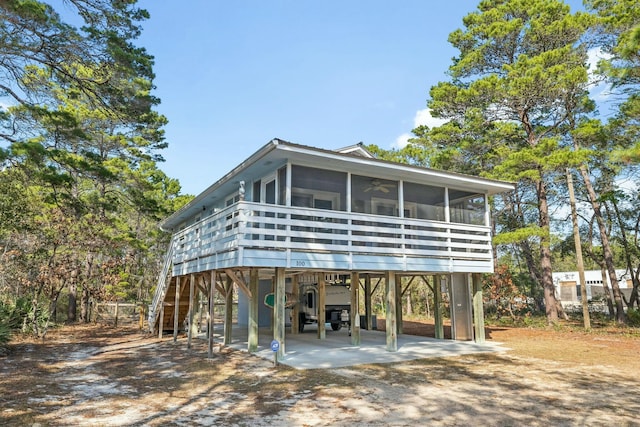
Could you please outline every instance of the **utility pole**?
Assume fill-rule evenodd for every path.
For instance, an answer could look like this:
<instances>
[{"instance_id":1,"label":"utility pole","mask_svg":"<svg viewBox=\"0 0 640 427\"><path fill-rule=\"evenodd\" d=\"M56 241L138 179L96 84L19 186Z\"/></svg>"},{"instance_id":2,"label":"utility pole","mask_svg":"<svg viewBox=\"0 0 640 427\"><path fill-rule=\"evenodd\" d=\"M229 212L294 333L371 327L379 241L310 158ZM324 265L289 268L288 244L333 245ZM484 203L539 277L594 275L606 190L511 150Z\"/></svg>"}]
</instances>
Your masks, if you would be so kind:
<instances>
[{"instance_id":1,"label":"utility pole","mask_svg":"<svg viewBox=\"0 0 640 427\"><path fill-rule=\"evenodd\" d=\"M584 327L586 330L590 330L590 319L587 296L585 275L579 230L575 199L572 175L570 170L567 168L567 182L570 200L571 212L576 253L576 260L580 283L581 295L581 299L583 311Z\"/></svg>"}]
</instances>

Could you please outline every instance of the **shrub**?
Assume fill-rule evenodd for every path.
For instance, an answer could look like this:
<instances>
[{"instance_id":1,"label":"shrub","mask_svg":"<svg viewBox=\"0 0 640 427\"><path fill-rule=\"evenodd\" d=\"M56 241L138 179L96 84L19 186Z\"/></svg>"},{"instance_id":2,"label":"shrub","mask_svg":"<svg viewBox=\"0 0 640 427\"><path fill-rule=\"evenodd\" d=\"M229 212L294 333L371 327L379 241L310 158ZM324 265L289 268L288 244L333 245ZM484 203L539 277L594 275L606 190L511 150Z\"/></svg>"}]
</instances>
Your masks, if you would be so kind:
<instances>
[{"instance_id":1,"label":"shrub","mask_svg":"<svg viewBox=\"0 0 640 427\"><path fill-rule=\"evenodd\" d=\"M0 354L2 354L2 352L1 348L5 347L8 342L9 342L10 336L10 330L5 324L1 323L0 324Z\"/></svg>"},{"instance_id":2,"label":"shrub","mask_svg":"<svg viewBox=\"0 0 640 427\"><path fill-rule=\"evenodd\" d=\"M630 308L627 311L627 323L629 326L636 327L640 327L640 309L636 309Z\"/></svg>"},{"instance_id":3,"label":"shrub","mask_svg":"<svg viewBox=\"0 0 640 427\"><path fill-rule=\"evenodd\" d=\"M497 320L507 316L514 322L524 316L531 315L532 310L527 297L521 291L516 284L508 266L500 264L493 275L485 276L483 285L485 302L489 312L494 314Z\"/></svg>"},{"instance_id":4,"label":"shrub","mask_svg":"<svg viewBox=\"0 0 640 427\"><path fill-rule=\"evenodd\" d=\"M40 309L35 309L30 299L23 297L13 301L0 301L0 347L5 347L11 337L12 332L19 330L26 332L33 332L33 320L35 319L39 327L46 324L48 316L46 312Z\"/></svg>"},{"instance_id":5,"label":"shrub","mask_svg":"<svg viewBox=\"0 0 640 427\"><path fill-rule=\"evenodd\" d=\"M11 336L10 317L10 308L4 303L0 300L0 355L4 355L6 352L6 346L9 341Z\"/></svg>"}]
</instances>

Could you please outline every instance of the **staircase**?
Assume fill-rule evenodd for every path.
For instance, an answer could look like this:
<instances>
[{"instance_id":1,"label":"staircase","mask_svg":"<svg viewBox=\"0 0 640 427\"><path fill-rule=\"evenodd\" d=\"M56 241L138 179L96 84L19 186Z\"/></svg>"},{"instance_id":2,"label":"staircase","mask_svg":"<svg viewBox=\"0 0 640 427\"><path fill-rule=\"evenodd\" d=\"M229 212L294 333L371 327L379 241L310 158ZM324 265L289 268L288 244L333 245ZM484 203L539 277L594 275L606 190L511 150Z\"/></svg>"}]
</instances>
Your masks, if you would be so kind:
<instances>
[{"instance_id":1,"label":"staircase","mask_svg":"<svg viewBox=\"0 0 640 427\"><path fill-rule=\"evenodd\" d=\"M173 283L177 282L177 278L170 277L175 243L175 236L173 236L170 242L169 247L165 256L164 264L161 272L159 276L157 285L152 303L149 309L148 322L149 331L153 333L156 331L156 327L161 311L162 306L167 298L171 297L175 298L175 286L172 287L171 295L168 295L168 291ZM164 311L165 324L167 319L173 319L174 310L172 309ZM162 325L163 329L166 325ZM169 301L174 301L174 298Z\"/></svg>"},{"instance_id":2,"label":"staircase","mask_svg":"<svg viewBox=\"0 0 640 427\"><path fill-rule=\"evenodd\" d=\"M175 313L175 294L177 285L180 285L180 292L178 304L178 330L180 331L184 330L184 322L188 315L189 307L189 280L182 280L181 285L179 282L178 277L171 277L167 289L164 299L164 310L162 318L160 316L161 310L159 305L156 326L164 331L174 331Z\"/></svg>"}]
</instances>

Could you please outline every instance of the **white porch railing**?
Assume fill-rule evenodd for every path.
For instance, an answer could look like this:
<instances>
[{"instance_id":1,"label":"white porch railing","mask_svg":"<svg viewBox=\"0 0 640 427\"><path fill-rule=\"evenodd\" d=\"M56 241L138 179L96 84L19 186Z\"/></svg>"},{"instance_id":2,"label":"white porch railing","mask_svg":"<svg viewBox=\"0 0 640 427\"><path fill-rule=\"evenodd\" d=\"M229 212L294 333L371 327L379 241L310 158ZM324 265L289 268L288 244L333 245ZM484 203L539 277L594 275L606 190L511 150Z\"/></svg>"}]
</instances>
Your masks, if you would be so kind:
<instances>
[{"instance_id":1,"label":"white porch railing","mask_svg":"<svg viewBox=\"0 0 640 427\"><path fill-rule=\"evenodd\" d=\"M324 210L319 209L281 206L242 201L228 207L176 233L173 240L173 265L234 250L254 249L288 251L412 257L424 257L481 261L491 263L492 255L490 227L436 221Z\"/></svg>"}]
</instances>

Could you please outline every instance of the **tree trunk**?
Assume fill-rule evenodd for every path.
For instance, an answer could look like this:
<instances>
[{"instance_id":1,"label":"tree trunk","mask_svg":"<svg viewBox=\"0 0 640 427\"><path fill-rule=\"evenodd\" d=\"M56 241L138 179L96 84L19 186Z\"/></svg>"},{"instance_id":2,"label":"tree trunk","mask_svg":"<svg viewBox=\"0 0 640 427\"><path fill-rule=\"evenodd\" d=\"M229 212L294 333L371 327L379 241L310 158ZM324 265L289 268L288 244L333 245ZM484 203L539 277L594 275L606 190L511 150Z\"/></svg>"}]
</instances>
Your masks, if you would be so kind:
<instances>
[{"instance_id":1,"label":"tree trunk","mask_svg":"<svg viewBox=\"0 0 640 427\"><path fill-rule=\"evenodd\" d=\"M81 310L80 321L85 323L89 323L90 321L89 306L89 291L87 287L88 286L84 286L82 290L81 303Z\"/></svg>"},{"instance_id":2,"label":"tree trunk","mask_svg":"<svg viewBox=\"0 0 640 427\"><path fill-rule=\"evenodd\" d=\"M555 286L553 282L550 243L550 221L548 211L548 206L546 186L542 178L536 184L536 188L538 197L539 221L540 227L542 231L541 242L541 253L540 260L542 284L544 290L545 310L548 324L557 324L558 318L557 301L555 295Z\"/></svg>"},{"instance_id":3,"label":"tree trunk","mask_svg":"<svg viewBox=\"0 0 640 427\"><path fill-rule=\"evenodd\" d=\"M620 230L620 234L624 250L624 256L627 270L630 274L633 286L631 295L629 301L624 301L629 308L633 308L638 297L637 290L638 277L633 265L631 258L632 249L629 243L623 219L617 204L615 196L611 200L617 222ZM625 296L622 293L623 301Z\"/></svg>"},{"instance_id":4,"label":"tree trunk","mask_svg":"<svg viewBox=\"0 0 640 427\"><path fill-rule=\"evenodd\" d=\"M614 317L614 310L613 301L611 296L611 292L608 285L607 276L607 272L603 262L600 264L601 270L601 274L603 286L603 290L607 304L610 319Z\"/></svg>"},{"instance_id":5,"label":"tree trunk","mask_svg":"<svg viewBox=\"0 0 640 427\"><path fill-rule=\"evenodd\" d=\"M531 246L527 240L524 240L518 244L527 265L528 272L532 282L538 284L542 283L541 273L535 260ZM510 205L509 209L514 218L516 218L517 222L523 226L526 224L522 211L520 198L516 192L516 197ZM497 251L494 249L494 268L496 271L498 267L497 256ZM495 234L495 220L492 225L493 225ZM538 305L541 310L543 305ZM536 298L536 302L541 302ZM533 288L532 290L532 298L533 296Z\"/></svg>"},{"instance_id":6,"label":"tree trunk","mask_svg":"<svg viewBox=\"0 0 640 427\"><path fill-rule=\"evenodd\" d=\"M532 248L528 240L523 240L518 245L519 248L527 266L527 269L532 285L529 296L534 300L538 310L543 311L545 306L544 300L540 298L537 290L537 286L541 286L542 282L542 276L538 264L536 263ZM524 227L525 221L520 207L521 203L518 197L513 203L511 209L512 213L517 219ZM497 272L498 263L494 264L495 269ZM498 251L494 251L494 255L495 257Z\"/></svg>"},{"instance_id":7,"label":"tree trunk","mask_svg":"<svg viewBox=\"0 0 640 427\"><path fill-rule=\"evenodd\" d=\"M616 308L616 320L620 323L625 323L625 318L624 307L618 282L615 270L615 266L606 228L600 208L600 204L596 195L587 170L586 166L582 165L579 169L585 185L594 213L599 229L605 265L608 273L613 293L613 297Z\"/></svg>"},{"instance_id":8,"label":"tree trunk","mask_svg":"<svg viewBox=\"0 0 640 427\"><path fill-rule=\"evenodd\" d=\"M430 296L428 292L425 300L426 304L426 317L430 319L431 317L432 319L431 313L430 300Z\"/></svg>"},{"instance_id":9,"label":"tree trunk","mask_svg":"<svg viewBox=\"0 0 640 427\"><path fill-rule=\"evenodd\" d=\"M67 319L67 323L72 323L76 322L77 310L77 287L75 278L72 278L70 283L68 287L68 292L69 292L68 296Z\"/></svg>"},{"instance_id":10,"label":"tree trunk","mask_svg":"<svg viewBox=\"0 0 640 427\"><path fill-rule=\"evenodd\" d=\"M569 194L575 248L576 254L576 262L580 281L581 299L581 303L583 311L583 324L585 329L589 330L591 327L586 288L586 283L582 250L581 239L579 229L578 217L576 209L576 203L573 185L573 176L571 171L567 168L567 183Z\"/></svg>"},{"instance_id":11,"label":"tree trunk","mask_svg":"<svg viewBox=\"0 0 640 427\"><path fill-rule=\"evenodd\" d=\"M57 302L56 300L56 304L53 305L52 311L50 317L54 322L55 323L57 323L58 310L57 309Z\"/></svg>"},{"instance_id":12,"label":"tree trunk","mask_svg":"<svg viewBox=\"0 0 640 427\"><path fill-rule=\"evenodd\" d=\"M639 291L640 283L640 264L637 269L635 271L635 275L633 281L633 287L631 295L631 299L636 301L635 302L635 303L638 307L640 310L640 295ZM631 307L633 307L633 303L631 303Z\"/></svg>"},{"instance_id":13,"label":"tree trunk","mask_svg":"<svg viewBox=\"0 0 640 427\"><path fill-rule=\"evenodd\" d=\"M86 256L84 267L84 275L82 289L81 294L80 321L88 324L91 320L90 305L90 289L92 281L94 260L94 255L92 252L88 252Z\"/></svg>"},{"instance_id":14,"label":"tree trunk","mask_svg":"<svg viewBox=\"0 0 640 427\"><path fill-rule=\"evenodd\" d=\"M541 300L537 292L537 288L542 282L542 276L533 256L533 251L528 241L524 241L518 244L527 265L527 269L532 285L530 292L530 295L534 300L537 307L540 311L544 310L545 302Z\"/></svg>"}]
</instances>

